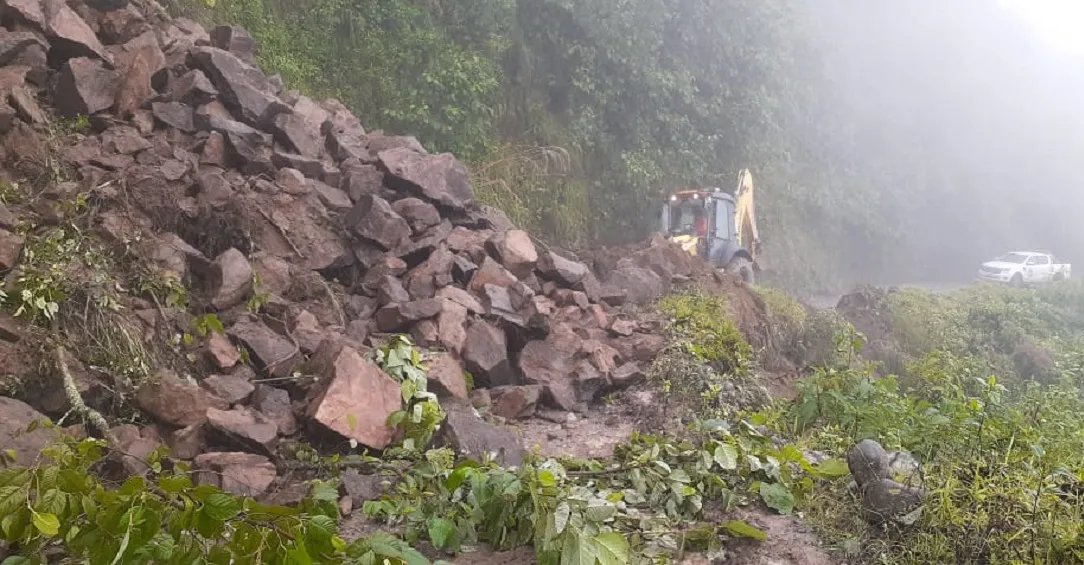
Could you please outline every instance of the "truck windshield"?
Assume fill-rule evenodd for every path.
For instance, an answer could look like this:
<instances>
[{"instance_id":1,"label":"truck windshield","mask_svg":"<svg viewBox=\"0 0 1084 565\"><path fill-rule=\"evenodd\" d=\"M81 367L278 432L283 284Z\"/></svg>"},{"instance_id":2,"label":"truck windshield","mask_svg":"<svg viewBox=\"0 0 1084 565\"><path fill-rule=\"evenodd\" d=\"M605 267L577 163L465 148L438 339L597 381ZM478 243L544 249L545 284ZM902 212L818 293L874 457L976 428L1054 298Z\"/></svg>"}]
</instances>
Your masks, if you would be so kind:
<instances>
[{"instance_id":1,"label":"truck windshield","mask_svg":"<svg viewBox=\"0 0 1084 565\"><path fill-rule=\"evenodd\" d=\"M996 261L1000 262L1016 264L1020 264L1024 263L1028 259L1028 255L1023 254L1019 253L1008 253L1000 256L996 258Z\"/></svg>"},{"instance_id":2,"label":"truck windshield","mask_svg":"<svg viewBox=\"0 0 1084 565\"><path fill-rule=\"evenodd\" d=\"M691 234L700 230L699 224L705 223L706 219L704 207L700 200L677 200L670 203L670 229L672 233Z\"/></svg>"}]
</instances>

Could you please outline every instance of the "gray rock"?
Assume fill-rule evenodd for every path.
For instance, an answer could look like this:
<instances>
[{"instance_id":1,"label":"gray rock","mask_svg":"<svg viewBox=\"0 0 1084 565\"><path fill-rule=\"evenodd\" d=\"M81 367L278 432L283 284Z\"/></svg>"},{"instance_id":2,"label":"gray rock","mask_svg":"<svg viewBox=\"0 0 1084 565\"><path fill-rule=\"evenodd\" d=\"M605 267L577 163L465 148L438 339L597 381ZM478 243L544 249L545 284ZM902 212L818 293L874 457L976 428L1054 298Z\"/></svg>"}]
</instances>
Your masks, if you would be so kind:
<instances>
[{"instance_id":1,"label":"gray rock","mask_svg":"<svg viewBox=\"0 0 1084 565\"><path fill-rule=\"evenodd\" d=\"M881 479L868 484L863 490L863 506L867 521L874 523L882 523L899 519L912 512L920 506L926 493L921 489L907 486L888 479Z\"/></svg>"},{"instance_id":2,"label":"gray rock","mask_svg":"<svg viewBox=\"0 0 1084 565\"><path fill-rule=\"evenodd\" d=\"M860 442L851 449L847 456L848 466L858 485L863 487L878 480L887 478L889 462L888 455L882 446L875 441L866 439Z\"/></svg>"},{"instance_id":3,"label":"gray rock","mask_svg":"<svg viewBox=\"0 0 1084 565\"><path fill-rule=\"evenodd\" d=\"M889 478L900 481L906 482L919 475L920 465L910 452L904 451L897 451L888 454L889 468Z\"/></svg>"}]
</instances>

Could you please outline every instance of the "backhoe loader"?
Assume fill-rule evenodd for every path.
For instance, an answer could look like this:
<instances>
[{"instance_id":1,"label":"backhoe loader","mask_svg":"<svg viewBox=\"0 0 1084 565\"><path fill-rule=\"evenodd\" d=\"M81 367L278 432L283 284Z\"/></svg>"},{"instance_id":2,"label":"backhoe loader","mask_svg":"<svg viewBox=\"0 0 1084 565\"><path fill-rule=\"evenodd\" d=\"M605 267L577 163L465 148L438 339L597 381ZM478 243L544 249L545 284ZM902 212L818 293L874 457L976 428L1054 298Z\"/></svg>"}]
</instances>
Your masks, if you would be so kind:
<instances>
[{"instance_id":1,"label":"backhoe loader","mask_svg":"<svg viewBox=\"0 0 1084 565\"><path fill-rule=\"evenodd\" d=\"M754 186L751 173L747 169L740 172L738 184L732 195L718 188L680 190L673 193L663 207L660 220L662 233L693 255L702 258L714 267L740 276L748 284L754 284L755 273L760 271L757 256L760 246L755 213Z\"/></svg>"}]
</instances>

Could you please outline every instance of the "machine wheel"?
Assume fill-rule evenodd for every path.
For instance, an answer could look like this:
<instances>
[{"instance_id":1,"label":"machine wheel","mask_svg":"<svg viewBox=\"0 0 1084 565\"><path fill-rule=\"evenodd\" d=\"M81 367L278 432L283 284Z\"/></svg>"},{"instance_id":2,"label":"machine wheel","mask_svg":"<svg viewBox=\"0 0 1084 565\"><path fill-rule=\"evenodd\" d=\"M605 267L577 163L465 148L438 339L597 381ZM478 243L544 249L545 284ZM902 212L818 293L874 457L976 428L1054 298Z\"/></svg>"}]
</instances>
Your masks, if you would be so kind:
<instances>
[{"instance_id":1,"label":"machine wheel","mask_svg":"<svg viewBox=\"0 0 1084 565\"><path fill-rule=\"evenodd\" d=\"M1024 286L1022 275L1018 273L1011 278L1010 284L1015 288L1023 288Z\"/></svg>"},{"instance_id":2,"label":"machine wheel","mask_svg":"<svg viewBox=\"0 0 1084 565\"><path fill-rule=\"evenodd\" d=\"M727 272L739 275L746 284L751 285L755 284L755 276L751 261L744 257L739 256L732 259L726 268Z\"/></svg>"}]
</instances>

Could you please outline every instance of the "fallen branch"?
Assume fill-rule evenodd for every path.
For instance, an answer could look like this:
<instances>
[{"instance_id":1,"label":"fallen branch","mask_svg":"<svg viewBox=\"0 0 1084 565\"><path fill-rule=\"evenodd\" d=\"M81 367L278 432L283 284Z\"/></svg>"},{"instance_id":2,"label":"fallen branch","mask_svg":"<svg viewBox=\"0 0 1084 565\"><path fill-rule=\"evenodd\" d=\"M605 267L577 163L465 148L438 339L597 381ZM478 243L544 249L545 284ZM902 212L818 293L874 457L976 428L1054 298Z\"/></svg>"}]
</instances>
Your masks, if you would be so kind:
<instances>
[{"instance_id":1,"label":"fallen branch","mask_svg":"<svg viewBox=\"0 0 1084 565\"><path fill-rule=\"evenodd\" d=\"M95 428L107 441L111 445L117 445L117 440L113 435L107 420L97 411L87 406L79 391L66 360L66 351L59 343L54 350L54 359L62 377L65 394L73 410L79 414Z\"/></svg>"},{"instance_id":2,"label":"fallen branch","mask_svg":"<svg viewBox=\"0 0 1084 565\"><path fill-rule=\"evenodd\" d=\"M333 290L325 279L321 276L320 280L335 309L339 319L341 326L345 329L347 325L347 322L344 310L336 297Z\"/></svg>"}]
</instances>

